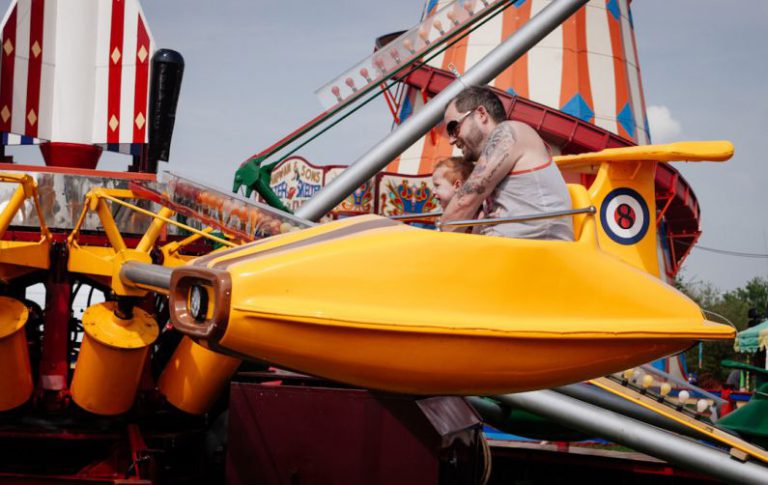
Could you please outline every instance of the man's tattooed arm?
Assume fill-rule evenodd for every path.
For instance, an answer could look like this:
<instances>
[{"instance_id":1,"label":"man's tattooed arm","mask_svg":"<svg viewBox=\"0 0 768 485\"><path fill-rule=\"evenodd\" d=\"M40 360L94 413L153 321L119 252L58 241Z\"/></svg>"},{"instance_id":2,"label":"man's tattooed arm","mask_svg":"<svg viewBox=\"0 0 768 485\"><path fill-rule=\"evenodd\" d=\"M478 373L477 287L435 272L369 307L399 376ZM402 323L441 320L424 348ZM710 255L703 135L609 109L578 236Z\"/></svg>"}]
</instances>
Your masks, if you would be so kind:
<instances>
[{"instance_id":1,"label":"man's tattooed arm","mask_svg":"<svg viewBox=\"0 0 768 485\"><path fill-rule=\"evenodd\" d=\"M514 130L510 123L501 123L492 132L472 172L446 208L441 219L442 222L473 218L478 212L479 208L482 203L511 170L514 164L513 153L513 147L516 141Z\"/></svg>"}]
</instances>

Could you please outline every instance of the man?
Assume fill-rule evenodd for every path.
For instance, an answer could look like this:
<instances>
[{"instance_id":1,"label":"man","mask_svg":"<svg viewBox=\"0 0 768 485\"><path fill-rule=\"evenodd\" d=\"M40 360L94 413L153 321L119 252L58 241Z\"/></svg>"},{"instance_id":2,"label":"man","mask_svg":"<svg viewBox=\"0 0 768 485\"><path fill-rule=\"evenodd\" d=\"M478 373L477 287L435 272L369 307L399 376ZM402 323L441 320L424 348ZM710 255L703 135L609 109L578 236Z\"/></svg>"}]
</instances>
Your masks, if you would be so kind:
<instances>
[{"instance_id":1,"label":"man","mask_svg":"<svg viewBox=\"0 0 768 485\"><path fill-rule=\"evenodd\" d=\"M476 161L473 171L445 209L440 222L475 218L482 208L486 218L509 217L544 213L572 209L571 202L566 184L552 159L547 146L537 132L525 123L508 121L501 100L487 87L469 87L460 93L448 106L443 117L450 143L458 147L468 161ZM522 238L573 240L572 218L562 217L525 222L480 226L478 232L488 235Z\"/></svg>"}]
</instances>

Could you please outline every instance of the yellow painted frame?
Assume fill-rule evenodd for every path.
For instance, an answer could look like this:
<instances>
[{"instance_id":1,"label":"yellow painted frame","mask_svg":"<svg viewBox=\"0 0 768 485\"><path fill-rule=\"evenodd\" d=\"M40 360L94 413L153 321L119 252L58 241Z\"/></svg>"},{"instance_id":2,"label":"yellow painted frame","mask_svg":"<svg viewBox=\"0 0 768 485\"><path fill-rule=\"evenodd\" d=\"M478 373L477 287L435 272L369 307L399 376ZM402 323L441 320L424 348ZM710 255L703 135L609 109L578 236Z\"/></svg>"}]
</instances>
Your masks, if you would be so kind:
<instances>
[{"instance_id":1,"label":"yellow painted frame","mask_svg":"<svg viewBox=\"0 0 768 485\"><path fill-rule=\"evenodd\" d=\"M39 200L37 184L34 178L27 174L0 173L0 182L19 184L17 188L0 214L0 239L4 236L12 221L27 199L32 199L39 220L41 237L39 241L35 242L14 241L0 240L0 280L8 281L37 269L48 269L50 265L50 252L51 234L45 222Z\"/></svg>"},{"instance_id":2,"label":"yellow painted frame","mask_svg":"<svg viewBox=\"0 0 768 485\"><path fill-rule=\"evenodd\" d=\"M119 277L121 267L125 262L132 261L151 263L150 253L160 235L165 224L172 224L194 234L180 242L169 243L160 249L167 258L165 265L176 266L186 263L187 259L177 255L180 248L202 237L206 238L229 247L237 247L235 243L210 234L212 229L199 230L171 219L175 212L163 206L157 214L122 199L144 199L129 189L117 189L97 188L90 191L86 196L86 202L74 228L67 238L67 243L70 255L68 265L69 271L86 274L108 283L118 295L129 296L143 296L147 290L127 286ZM108 202L120 205L138 213L151 217L153 221L135 249L128 248L112 215ZM82 246L77 239L88 212L95 212L98 216L111 247Z\"/></svg>"}]
</instances>

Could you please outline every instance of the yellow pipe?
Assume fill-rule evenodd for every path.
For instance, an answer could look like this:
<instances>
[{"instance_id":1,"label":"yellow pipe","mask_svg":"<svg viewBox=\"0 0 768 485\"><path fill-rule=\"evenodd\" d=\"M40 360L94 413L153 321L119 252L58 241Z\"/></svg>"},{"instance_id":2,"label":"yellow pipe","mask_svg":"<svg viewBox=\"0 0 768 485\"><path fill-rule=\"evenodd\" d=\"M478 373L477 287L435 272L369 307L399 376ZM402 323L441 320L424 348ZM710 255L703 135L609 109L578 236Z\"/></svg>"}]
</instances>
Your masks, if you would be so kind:
<instances>
[{"instance_id":1,"label":"yellow pipe","mask_svg":"<svg viewBox=\"0 0 768 485\"><path fill-rule=\"evenodd\" d=\"M203 414L211 408L227 383L240 365L242 360L214 352L196 343L189 337L185 336L182 340L163 371L158 382L159 389L169 402L177 408L191 414Z\"/></svg>"},{"instance_id":2,"label":"yellow pipe","mask_svg":"<svg viewBox=\"0 0 768 485\"><path fill-rule=\"evenodd\" d=\"M28 318L28 308L20 302L11 298L0 296L0 411L10 410L26 402L32 394L33 388L32 375L24 326Z\"/></svg>"},{"instance_id":3,"label":"yellow pipe","mask_svg":"<svg viewBox=\"0 0 768 485\"><path fill-rule=\"evenodd\" d=\"M192 243L203 237L199 234L194 234L180 241L175 241L167 244L163 246L161 250L166 254L174 254L179 251L183 247ZM213 227L208 227L202 230L204 231L202 232L209 233L213 231Z\"/></svg>"},{"instance_id":4,"label":"yellow pipe","mask_svg":"<svg viewBox=\"0 0 768 485\"><path fill-rule=\"evenodd\" d=\"M71 394L74 401L82 408L96 414L105 415L115 415L128 411L132 406L139 383L149 347L155 340L159 332L156 322L149 314L137 307L133 309L133 318L129 320L121 320L114 313L116 302L104 302L88 308L83 315L83 325L85 332L71 385Z\"/></svg>"},{"instance_id":5,"label":"yellow pipe","mask_svg":"<svg viewBox=\"0 0 768 485\"><path fill-rule=\"evenodd\" d=\"M115 222L109 207L103 199L99 199L97 203L97 212L101 221L105 233L110 243L116 252L124 251L126 247L125 243Z\"/></svg>"},{"instance_id":6,"label":"yellow pipe","mask_svg":"<svg viewBox=\"0 0 768 485\"><path fill-rule=\"evenodd\" d=\"M137 245L136 250L142 252L149 252L160 234L166 223L161 218L154 218L153 221L142 238ZM171 217L174 215L174 211L166 207L162 207L158 213L158 215L166 219Z\"/></svg>"},{"instance_id":7,"label":"yellow pipe","mask_svg":"<svg viewBox=\"0 0 768 485\"><path fill-rule=\"evenodd\" d=\"M0 214L0 237L2 237L9 226L13 218L16 214L26 197L23 185L19 185L7 204Z\"/></svg>"}]
</instances>

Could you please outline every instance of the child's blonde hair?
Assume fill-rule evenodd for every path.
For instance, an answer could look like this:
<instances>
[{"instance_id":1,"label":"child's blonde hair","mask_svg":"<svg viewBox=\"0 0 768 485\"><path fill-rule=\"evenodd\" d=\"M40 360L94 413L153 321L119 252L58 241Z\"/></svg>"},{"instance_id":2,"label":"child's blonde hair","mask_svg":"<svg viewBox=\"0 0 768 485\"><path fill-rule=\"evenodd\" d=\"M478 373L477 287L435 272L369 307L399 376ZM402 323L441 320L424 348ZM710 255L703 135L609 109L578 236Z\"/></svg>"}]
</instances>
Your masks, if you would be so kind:
<instances>
[{"instance_id":1,"label":"child's blonde hair","mask_svg":"<svg viewBox=\"0 0 768 485\"><path fill-rule=\"evenodd\" d=\"M474 164L461 157L450 157L440 160L435 166L434 171L437 171L438 168L445 167L446 171L446 178L451 184L457 180L466 181L466 180L472 172L474 168Z\"/></svg>"}]
</instances>

